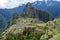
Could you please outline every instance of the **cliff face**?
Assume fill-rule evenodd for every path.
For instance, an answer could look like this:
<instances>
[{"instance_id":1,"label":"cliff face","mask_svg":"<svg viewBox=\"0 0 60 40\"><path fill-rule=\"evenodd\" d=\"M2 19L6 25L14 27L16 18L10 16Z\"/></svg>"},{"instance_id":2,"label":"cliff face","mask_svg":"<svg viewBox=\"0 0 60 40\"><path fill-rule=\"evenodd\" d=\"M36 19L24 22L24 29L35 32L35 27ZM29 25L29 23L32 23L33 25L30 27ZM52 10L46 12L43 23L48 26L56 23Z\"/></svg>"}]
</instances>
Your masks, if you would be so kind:
<instances>
[{"instance_id":1,"label":"cliff face","mask_svg":"<svg viewBox=\"0 0 60 40\"><path fill-rule=\"evenodd\" d=\"M21 15L23 17L36 18L37 18L45 22L50 21L48 20L52 20L51 15L50 16L48 12L47 14L47 12L35 9L31 4L32 3L27 3L27 4L24 9Z\"/></svg>"}]
</instances>

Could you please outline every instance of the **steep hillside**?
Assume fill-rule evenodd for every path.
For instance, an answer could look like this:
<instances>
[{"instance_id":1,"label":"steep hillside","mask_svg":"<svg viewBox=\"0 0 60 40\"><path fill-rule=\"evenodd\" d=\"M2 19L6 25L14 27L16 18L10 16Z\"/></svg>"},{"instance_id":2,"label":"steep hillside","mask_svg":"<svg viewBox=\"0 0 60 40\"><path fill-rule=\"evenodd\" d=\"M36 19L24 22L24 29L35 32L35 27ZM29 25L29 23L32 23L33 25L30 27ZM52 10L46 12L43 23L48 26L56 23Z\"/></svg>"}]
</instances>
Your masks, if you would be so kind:
<instances>
[{"instance_id":1,"label":"steep hillside","mask_svg":"<svg viewBox=\"0 0 60 40\"><path fill-rule=\"evenodd\" d=\"M8 34L13 32L13 34L16 34L22 32L19 30L22 29L26 27L32 27L36 27L36 24L37 24L41 23L40 24L45 22L39 21L39 19L35 19L29 18L25 19L23 18L19 18L18 20L17 18L16 24L14 24L4 32L3 31L2 36L4 39L2 40L4 40L7 35ZM19 31L20 31L21 32L19 32ZM35 26L34 26L34 25L35 25Z\"/></svg>"},{"instance_id":2,"label":"steep hillside","mask_svg":"<svg viewBox=\"0 0 60 40\"><path fill-rule=\"evenodd\" d=\"M53 19L51 15L47 12L35 9L32 5L31 3L27 3L26 6L21 14L22 17L26 17L33 18L37 18L45 22L46 22Z\"/></svg>"},{"instance_id":3,"label":"steep hillside","mask_svg":"<svg viewBox=\"0 0 60 40\"><path fill-rule=\"evenodd\" d=\"M60 8L60 4L59 6L60 2L54 1L46 1L48 2L42 1L37 1L33 3L33 5L36 9L41 10L43 10L49 12L50 15L51 13L52 17L56 18L60 17L60 10L59 12Z\"/></svg>"},{"instance_id":4,"label":"steep hillside","mask_svg":"<svg viewBox=\"0 0 60 40\"><path fill-rule=\"evenodd\" d=\"M60 32L59 27L60 29L59 25L60 27L60 22L59 24L60 20L59 21L60 18L53 20L55 21L50 21L46 23L43 22L37 19L28 18L24 19L25 18L19 18L18 20L17 18L16 24L13 25L9 28L3 32L1 37L0 40L60 40L59 36L60 38Z\"/></svg>"},{"instance_id":5,"label":"steep hillside","mask_svg":"<svg viewBox=\"0 0 60 40\"><path fill-rule=\"evenodd\" d=\"M3 31L7 23L6 24L6 20L3 15L0 14L0 33Z\"/></svg>"}]
</instances>

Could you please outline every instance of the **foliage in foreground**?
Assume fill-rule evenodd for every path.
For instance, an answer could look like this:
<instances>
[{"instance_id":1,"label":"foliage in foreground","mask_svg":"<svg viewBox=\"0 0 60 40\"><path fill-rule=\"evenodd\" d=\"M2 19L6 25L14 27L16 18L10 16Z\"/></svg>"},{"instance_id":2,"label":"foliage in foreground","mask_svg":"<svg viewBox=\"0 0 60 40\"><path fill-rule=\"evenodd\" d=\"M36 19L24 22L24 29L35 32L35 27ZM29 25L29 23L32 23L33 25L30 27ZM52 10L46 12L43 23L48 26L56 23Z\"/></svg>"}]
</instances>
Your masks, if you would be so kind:
<instances>
[{"instance_id":1,"label":"foliage in foreground","mask_svg":"<svg viewBox=\"0 0 60 40\"><path fill-rule=\"evenodd\" d=\"M6 40L40 40L40 37L45 33L41 32L40 32L36 30L35 32L35 28L32 28L28 27L30 28L25 28L25 30L21 33L23 34L18 33L14 35L9 33L7 36Z\"/></svg>"}]
</instances>

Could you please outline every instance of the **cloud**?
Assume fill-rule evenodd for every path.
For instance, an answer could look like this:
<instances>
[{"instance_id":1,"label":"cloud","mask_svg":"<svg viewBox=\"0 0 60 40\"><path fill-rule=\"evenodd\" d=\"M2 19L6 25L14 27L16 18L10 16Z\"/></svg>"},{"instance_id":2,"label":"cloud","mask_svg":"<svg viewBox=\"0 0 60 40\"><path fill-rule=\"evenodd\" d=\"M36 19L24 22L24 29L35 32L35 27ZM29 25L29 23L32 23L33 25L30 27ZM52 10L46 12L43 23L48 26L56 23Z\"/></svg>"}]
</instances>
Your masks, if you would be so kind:
<instances>
[{"instance_id":1,"label":"cloud","mask_svg":"<svg viewBox=\"0 0 60 40\"><path fill-rule=\"evenodd\" d=\"M2 8L3 9L7 8L8 9L17 7L23 4L26 4L27 2L31 2L31 3L37 0L0 0L0 10Z\"/></svg>"},{"instance_id":2,"label":"cloud","mask_svg":"<svg viewBox=\"0 0 60 40\"><path fill-rule=\"evenodd\" d=\"M59 1L60 1L60 0L56 0Z\"/></svg>"},{"instance_id":3,"label":"cloud","mask_svg":"<svg viewBox=\"0 0 60 40\"><path fill-rule=\"evenodd\" d=\"M27 2L31 2L31 3L35 1L38 1L36 0L0 0L0 9L5 9L5 8L9 9L17 7L23 4L26 4ZM37 0L40 1L45 1L43 0ZM60 0L56 0L56 1L60 1ZM49 0L44 0L47 1Z\"/></svg>"},{"instance_id":4,"label":"cloud","mask_svg":"<svg viewBox=\"0 0 60 40\"><path fill-rule=\"evenodd\" d=\"M8 9L16 7L22 4L23 3L19 0L0 0L0 8L4 8L2 9L7 8L8 8Z\"/></svg>"}]
</instances>

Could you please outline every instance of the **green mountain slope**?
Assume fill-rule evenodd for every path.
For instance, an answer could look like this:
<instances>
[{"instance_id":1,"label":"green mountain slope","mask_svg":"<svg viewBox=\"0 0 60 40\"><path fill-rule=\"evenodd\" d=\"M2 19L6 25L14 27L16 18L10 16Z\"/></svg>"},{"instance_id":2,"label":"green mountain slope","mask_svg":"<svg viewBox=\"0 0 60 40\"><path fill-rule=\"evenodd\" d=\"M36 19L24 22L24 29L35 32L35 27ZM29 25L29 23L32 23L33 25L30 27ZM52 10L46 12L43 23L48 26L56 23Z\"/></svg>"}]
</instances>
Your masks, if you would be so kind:
<instances>
[{"instance_id":1,"label":"green mountain slope","mask_svg":"<svg viewBox=\"0 0 60 40\"><path fill-rule=\"evenodd\" d=\"M50 21L46 23L43 22L38 19L33 18L35 19L31 18L25 18L27 19L23 18L20 18L16 20L16 24L14 24L9 28L3 32L1 37L0 40L60 40L60 31L59 27L60 29L59 25L60 27L60 22L59 24L60 20L59 21L60 18L56 19L52 21Z\"/></svg>"}]
</instances>

